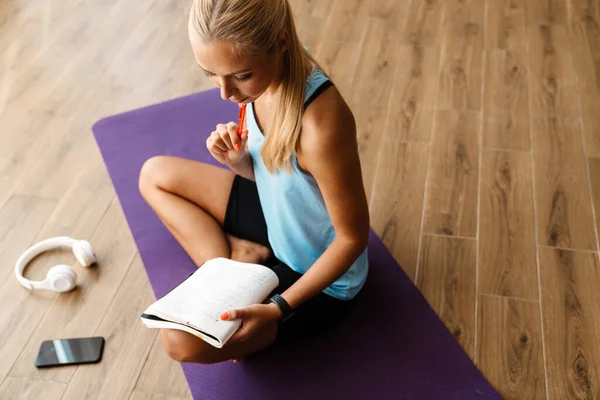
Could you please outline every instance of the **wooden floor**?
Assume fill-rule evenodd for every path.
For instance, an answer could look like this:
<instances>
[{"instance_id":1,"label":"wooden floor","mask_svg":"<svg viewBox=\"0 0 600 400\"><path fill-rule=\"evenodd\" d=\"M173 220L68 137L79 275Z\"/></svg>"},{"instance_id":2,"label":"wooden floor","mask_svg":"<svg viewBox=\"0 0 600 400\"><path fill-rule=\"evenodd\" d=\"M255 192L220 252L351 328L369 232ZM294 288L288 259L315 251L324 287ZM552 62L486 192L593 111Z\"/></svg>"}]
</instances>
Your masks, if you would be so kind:
<instances>
[{"instance_id":1,"label":"wooden floor","mask_svg":"<svg viewBox=\"0 0 600 400\"><path fill-rule=\"evenodd\" d=\"M300 37L323 64L352 107L358 123L361 155L373 226L470 357L506 399L595 399L600 397L600 273L597 236L600 228L600 0L293 0ZM132 238L89 128L101 117L211 88L194 62L186 36L188 0L65 0L61 1L19 0L0 2L0 399L191 399L180 365L165 356L154 330L143 329L137 316L154 298ZM87 271L76 266L81 287L70 294L30 293L18 285L12 271L15 260L33 242L59 234L90 240L99 256L99 268ZM40 342L48 338L101 335L108 339L101 364L39 371L32 365ZM76 265L72 254L60 251L41 257L28 268L28 278L42 279L50 266L64 261Z\"/></svg>"}]
</instances>

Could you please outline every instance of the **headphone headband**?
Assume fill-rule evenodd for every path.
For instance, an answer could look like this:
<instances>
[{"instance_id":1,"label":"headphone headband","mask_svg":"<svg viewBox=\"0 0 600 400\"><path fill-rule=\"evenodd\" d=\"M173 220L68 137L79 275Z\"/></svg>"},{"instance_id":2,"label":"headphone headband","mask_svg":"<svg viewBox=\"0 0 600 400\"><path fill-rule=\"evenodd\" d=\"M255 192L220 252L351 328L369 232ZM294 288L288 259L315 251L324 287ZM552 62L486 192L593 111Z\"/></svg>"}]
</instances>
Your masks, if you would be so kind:
<instances>
[{"instance_id":1,"label":"headphone headband","mask_svg":"<svg viewBox=\"0 0 600 400\"><path fill-rule=\"evenodd\" d=\"M63 247L71 247L77 260L82 266L86 267L94 263L96 259L90 244L86 241L80 240L76 240L66 236L60 236L41 241L27 249L18 259L15 265L15 275L20 284L29 290L36 288L63 291L57 289L52 286L51 278L57 269L50 271L47 277L44 281L32 281L24 278L23 272L28 263L32 261L37 256L46 251ZM68 266L63 266L68 268L58 269L63 274L71 275L70 279L75 279L77 274ZM68 285L70 291L72 285Z\"/></svg>"}]
</instances>

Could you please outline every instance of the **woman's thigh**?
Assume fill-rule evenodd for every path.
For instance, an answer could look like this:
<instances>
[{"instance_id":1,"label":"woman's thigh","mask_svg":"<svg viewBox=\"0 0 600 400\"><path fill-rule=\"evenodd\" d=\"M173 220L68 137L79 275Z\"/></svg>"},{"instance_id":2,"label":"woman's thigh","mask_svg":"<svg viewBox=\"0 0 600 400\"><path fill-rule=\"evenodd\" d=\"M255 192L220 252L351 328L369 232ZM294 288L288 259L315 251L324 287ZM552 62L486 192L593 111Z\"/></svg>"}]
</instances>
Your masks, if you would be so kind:
<instances>
[{"instance_id":1,"label":"woman's thigh","mask_svg":"<svg viewBox=\"0 0 600 400\"><path fill-rule=\"evenodd\" d=\"M227 170L197 161L169 156L155 156L145 161L140 174L140 189L142 193L150 187L157 187L162 190L175 194L190 201L203 209L216 219L223 226L231 189L235 174Z\"/></svg>"}]
</instances>

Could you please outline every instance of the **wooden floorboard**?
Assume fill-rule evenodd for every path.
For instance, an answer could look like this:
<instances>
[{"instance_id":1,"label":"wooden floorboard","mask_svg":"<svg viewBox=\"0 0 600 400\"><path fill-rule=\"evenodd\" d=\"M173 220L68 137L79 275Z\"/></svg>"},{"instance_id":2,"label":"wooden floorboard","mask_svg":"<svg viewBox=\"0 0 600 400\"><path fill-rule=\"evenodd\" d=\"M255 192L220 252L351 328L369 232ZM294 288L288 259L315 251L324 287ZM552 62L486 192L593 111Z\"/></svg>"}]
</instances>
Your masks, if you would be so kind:
<instances>
[{"instance_id":1,"label":"wooden floorboard","mask_svg":"<svg viewBox=\"0 0 600 400\"><path fill-rule=\"evenodd\" d=\"M483 115L484 119L483 144L486 147L519 150L530 150L528 80L527 73L526 52L521 50L510 50L492 49L485 52L486 62L484 104Z\"/></svg>"},{"instance_id":2,"label":"wooden floorboard","mask_svg":"<svg viewBox=\"0 0 600 400\"><path fill-rule=\"evenodd\" d=\"M588 159L591 185L593 200L594 211L596 223L596 234L600 233L600 159L595 158Z\"/></svg>"},{"instance_id":3,"label":"wooden floorboard","mask_svg":"<svg viewBox=\"0 0 600 400\"><path fill-rule=\"evenodd\" d=\"M479 23L456 21L452 21L446 26L442 54L440 58L440 67L439 86L437 102L437 108L447 110L461 110L480 111L482 102L481 98L483 73L483 40L484 32L483 25Z\"/></svg>"},{"instance_id":4,"label":"wooden floorboard","mask_svg":"<svg viewBox=\"0 0 600 400\"><path fill-rule=\"evenodd\" d=\"M589 250L597 250L587 176L579 121L572 118L555 117L551 118L532 118L532 126L534 169L535 191L537 210L538 234L538 244L567 248Z\"/></svg>"},{"instance_id":5,"label":"wooden floorboard","mask_svg":"<svg viewBox=\"0 0 600 400\"><path fill-rule=\"evenodd\" d=\"M55 400L60 400L67 386L65 383L45 381L40 381L23 378L18 378L8 377L0 387L0 397L4 400L36 400L40 399Z\"/></svg>"},{"instance_id":6,"label":"wooden floorboard","mask_svg":"<svg viewBox=\"0 0 600 400\"><path fill-rule=\"evenodd\" d=\"M502 297L479 295L478 320L477 365L495 387L499 388L499 392L505 400L540 399L546 399L546 391L543 358L543 351L539 307L540 303Z\"/></svg>"},{"instance_id":7,"label":"wooden floorboard","mask_svg":"<svg viewBox=\"0 0 600 400\"><path fill-rule=\"evenodd\" d=\"M147 393L156 393L179 397L185 397L189 392L188 386L183 374L181 364L170 359L164 350L160 337L157 330L152 347L148 356L144 361L144 365L136 384L135 391L141 391Z\"/></svg>"},{"instance_id":8,"label":"wooden floorboard","mask_svg":"<svg viewBox=\"0 0 600 400\"><path fill-rule=\"evenodd\" d=\"M479 167L479 141L480 119L478 114L466 112L438 111L434 123L427 188L424 232L456 236L475 237L477 232L477 198Z\"/></svg>"},{"instance_id":9,"label":"wooden floorboard","mask_svg":"<svg viewBox=\"0 0 600 400\"><path fill-rule=\"evenodd\" d=\"M579 399L598 398L600 394L600 356L597 344L600 339L600 295L597 289L600 284L600 267L597 254L550 249L544 248L539 251L541 270L541 290L544 332L546 344L549 398L558 399ZM560 379L551 379L551 377L560 377Z\"/></svg>"},{"instance_id":10,"label":"wooden floorboard","mask_svg":"<svg viewBox=\"0 0 600 400\"><path fill-rule=\"evenodd\" d=\"M360 48L357 43L347 42L343 42L323 41L316 52L317 60L325 71L330 77L337 88L345 99L349 99L352 91L351 85L354 71L358 60L358 56Z\"/></svg>"},{"instance_id":11,"label":"wooden floorboard","mask_svg":"<svg viewBox=\"0 0 600 400\"><path fill-rule=\"evenodd\" d=\"M437 0L430 0L426 1L411 1L410 7L406 9L407 15L407 20L406 25L401 37L401 43L422 46L441 45L443 22L443 1Z\"/></svg>"},{"instance_id":12,"label":"wooden floorboard","mask_svg":"<svg viewBox=\"0 0 600 400\"><path fill-rule=\"evenodd\" d=\"M385 20L374 18L368 18L366 25L366 30L355 73L352 83L352 92L350 100L355 104L360 104L387 108L391 89L391 83L398 59L398 47L397 40L399 24L393 20Z\"/></svg>"},{"instance_id":13,"label":"wooden floorboard","mask_svg":"<svg viewBox=\"0 0 600 400\"><path fill-rule=\"evenodd\" d=\"M486 49L519 50L524 50L526 47L526 0L487 0L486 21Z\"/></svg>"},{"instance_id":14,"label":"wooden floorboard","mask_svg":"<svg viewBox=\"0 0 600 400\"><path fill-rule=\"evenodd\" d=\"M135 391L129 399L130 400L192 400L191 396L186 397L172 396L164 394L149 393L141 391Z\"/></svg>"},{"instance_id":15,"label":"wooden floorboard","mask_svg":"<svg viewBox=\"0 0 600 400\"><path fill-rule=\"evenodd\" d=\"M427 235L423 237L417 281L418 287L431 306L441 318L447 328L471 359L474 359L476 280L476 241L468 239L462 239L446 237L435 237Z\"/></svg>"},{"instance_id":16,"label":"wooden floorboard","mask_svg":"<svg viewBox=\"0 0 600 400\"><path fill-rule=\"evenodd\" d=\"M600 103L600 52L592 53L586 49L584 50L573 50L572 54L573 60L573 64L577 81L577 91L579 96L582 125L586 148L586 155L600 158L600 114L597 110ZM600 51L600 45L597 50ZM597 33L600 34L600 29Z\"/></svg>"},{"instance_id":17,"label":"wooden floorboard","mask_svg":"<svg viewBox=\"0 0 600 400\"><path fill-rule=\"evenodd\" d=\"M534 1L526 1L527 9L527 20L528 24L542 23L547 24L566 24L568 16L567 7L567 1L563 0L536 0Z\"/></svg>"},{"instance_id":18,"label":"wooden floorboard","mask_svg":"<svg viewBox=\"0 0 600 400\"><path fill-rule=\"evenodd\" d=\"M479 253L479 293L484 293L512 297L538 299L536 252L531 175L530 154L522 152L485 151L482 158L480 226Z\"/></svg>"},{"instance_id":19,"label":"wooden floorboard","mask_svg":"<svg viewBox=\"0 0 600 400\"><path fill-rule=\"evenodd\" d=\"M600 2L596 0L290 0L300 39L323 66L354 113L365 188L369 201L372 227L485 376L506 399L584 399L600 397L598 262L600 215ZM137 314L154 298L90 127L100 118L215 87L197 67L188 40L188 3L175 0L133 2L124 0L47 2L36 0L0 3L0 303L0 399L60 399L83 398L174 400L192 399L180 365L166 355L157 332L141 327ZM34 260L26 271L29 278L42 280L50 266L64 262L76 268L81 287L70 295L26 291L13 276L14 263L23 250L36 241L60 234L90 240L101 260L97 268L83 270L68 250L50 252ZM99 334L107 337L106 355L99 365L38 371L31 364L42 339Z\"/></svg>"},{"instance_id":20,"label":"wooden floorboard","mask_svg":"<svg viewBox=\"0 0 600 400\"><path fill-rule=\"evenodd\" d=\"M383 144L380 157L386 168L379 167L370 201L371 224L373 228L409 277L414 280L416 274L419 238L422 220L422 212L429 145L417 143L404 143L389 137Z\"/></svg>"},{"instance_id":21,"label":"wooden floorboard","mask_svg":"<svg viewBox=\"0 0 600 400\"><path fill-rule=\"evenodd\" d=\"M569 48L567 29L561 25L534 24L528 26L529 74L531 114L535 116L552 116L561 115L574 117L578 115L578 110L574 76L572 69L570 53L563 50Z\"/></svg>"},{"instance_id":22,"label":"wooden floorboard","mask_svg":"<svg viewBox=\"0 0 600 400\"><path fill-rule=\"evenodd\" d=\"M439 68L439 47L435 46L421 47L417 45L401 45L398 54L399 61L393 80L393 86L387 116L386 131L404 141L430 142L432 116L435 104L438 72Z\"/></svg>"}]
</instances>

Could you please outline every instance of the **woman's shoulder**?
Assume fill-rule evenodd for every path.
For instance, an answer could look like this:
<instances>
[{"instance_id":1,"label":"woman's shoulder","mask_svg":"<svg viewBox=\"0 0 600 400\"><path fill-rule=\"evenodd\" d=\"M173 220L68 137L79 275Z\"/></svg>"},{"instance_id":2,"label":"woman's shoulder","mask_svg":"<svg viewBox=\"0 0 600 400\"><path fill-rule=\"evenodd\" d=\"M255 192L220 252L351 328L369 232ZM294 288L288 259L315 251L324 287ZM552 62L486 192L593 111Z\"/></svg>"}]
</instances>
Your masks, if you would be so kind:
<instances>
[{"instance_id":1,"label":"woman's shoulder","mask_svg":"<svg viewBox=\"0 0 600 400\"><path fill-rule=\"evenodd\" d=\"M328 147L337 143L342 140L355 140L356 132L355 120L351 109L335 86L336 85L330 85L315 98L310 103L304 112L302 119L302 131L300 139L300 146L304 151L309 150L315 146L324 147Z\"/></svg>"},{"instance_id":2,"label":"woman's shoulder","mask_svg":"<svg viewBox=\"0 0 600 400\"><path fill-rule=\"evenodd\" d=\"M302 169L314 175L318 172L320 174L336 165L343 165L356 156L357 146L356 126L353 113L335 86L331 86L317 97L306 110L302 119L302 127L297 154L299 164Z\"/></svg>"}]
</instances>

